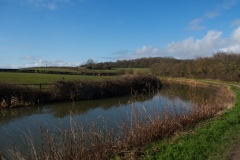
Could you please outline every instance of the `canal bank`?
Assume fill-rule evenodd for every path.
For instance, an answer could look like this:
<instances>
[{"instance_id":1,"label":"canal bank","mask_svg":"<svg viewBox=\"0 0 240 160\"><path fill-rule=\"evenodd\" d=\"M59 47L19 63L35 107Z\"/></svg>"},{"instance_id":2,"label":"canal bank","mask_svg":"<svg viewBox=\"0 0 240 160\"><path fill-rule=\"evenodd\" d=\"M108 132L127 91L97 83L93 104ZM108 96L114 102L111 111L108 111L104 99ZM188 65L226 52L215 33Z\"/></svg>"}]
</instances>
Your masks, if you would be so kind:
<instances>
[{"instance_id":1,"label":"canal bank","mask_svg":"<svg viewBox=\"0 0 240 160\"><path fill-rule=\"evenodd\" d=\"M119 116L119 119L114 122L120 122L124 120L131 122L130 125L123 123L124 135L113 138L112 133L107 135L111 137L102 136L102 131L98 132L98 128L92 128L91 132L85 132L77 136L71 137L72 131L76 130L72 128L69 137L65 137L65 140L69 140L74 143L68 143L64 146L66 150L60 149L56 151L59 156L66 154L69 156L80 156L78 152L72 155L68 154L69 148L75 147L80 144L78 138L82 135L88 135L88 140L95 140L92 147L90 156L82 147L85 156L101 157L110 156L116 154L116 156L127 156L132 153L130 148L137 148L151 141L155 141L174 134L184 129L189 125L194 125L198 122L215 115L217 107L219 109L224 108L222 101L219 106L199 105L194 105L192 99L194 97L198 99L202 98L204 94L200 94L200 96L197 96L192 93L201 93L205 90L209 93L204 87L198 87L198 85L193 86L191 89L187 87L186 93L178 92L184 90L184 84L176 87L172 84L165 92L161 89L160 95L154 96L155 103L151 100L143 103L139 102L134 103L133 99L126 101L127 105L126 107L122 107L122 102L118 100L118 105L110 109L109 114L104 114L106 107L102 104L100 108L91 109L82 113L76 112L78 108L76 103L70 105L72 108L66 105L64 105L69 114L61 115L62 111L55 112L55 109L64 107L55 107L39 108L37 113L26 117L26 121L19 122L20 118L23 120L25 116L14 120L15 126L18 126L18 132L20 124L25 124L31 122L34 122L32 124L27 124L27 126L33 126L36 133L31 133L31 135L39 135L38 124L34 123L35 122L43 122L51 125L60 128L54 124L51 117L56 117L56 122L59 122L59 118L64 119L65 122L61 122L61 126L72 127L69 123L69 119L74 120L73 122L78 121L78 114L83 114L81 122L91 122L90 115L96 120L102 119L106 117L110 119ZM10 132L16 135L16 130L11 126L2 126L2 128L9 129ZM156 112L161 106L163 115L157 115ZM161 97L166 97L165 93L171 93L168 99L161 99ZM30 149L29 153L33 153L33 148L22 147L20 148ZM142 110L133 110L133 104L137 106L135 107ZM46 127L51 135L52 136L56 132L52 132ZM175 99L173 103L169 107L169 101L171 101ZM177 121L172 121L170 117L175 117ZM149 110L146 110L146 105L149 104L150 106ZM110 141L106 144L105 140L118 140L116 141ZM192 100L187 100L187 93ZM190 108L194 114L189 115ZM118 123L113 123L114 126L119 126ZM177 103L182 99L181 105ZM119 114L119 109L124 109ZM77 143L76 145L68 146L70 144L74 144ZM215 95L211 93L210 98ZM221 96L219 100L224 100ZM114 108L120 105L120 108ZM213 109L210 112L209 107ZM105 126L104 123L99 126ZM134 156L136 154L139 152L134 152ZM174 91L175 87L178 91ZM193 109L189 107L193 105ZM165 105L160 103L165 102ZM80 108L84 105L80 105L79 108ZM224 97L226 98L226 91ZM219 96L224 94L222 92ZM11 120L6 123L9 124ZM67 134L63 128L64 133ZM79 132L72 132L77 134ZM78 139L71 139L75 137ZM185 113L183 115L179 113ZM138 121L140 117L141 121ZM57 139L58 135L56 133ZM95 112L90 113L91 111ZM39 151L43 153L45 152Z\"/></svg>"},{"instance_id":2,"label":"canal bank","mask_svg":"<svg viewBox=\"0 0 240 160\"><path fill-rule=\"evenodd\" d=\"M240 90L235 84L227 83L231 90L235 95L235 100L231 107L230 107L219 115L218 113L214 118L204 121L203 121L196 125L190 127L185 130L176 133L172 136L164 139L165 140L156 141L147 145L142 149L142 153L144 153L144 156L138 158L145 159L174 159L178 160L187 159L198 159L203 160L207 159L218 160L225 160L232 159L239 156L237 153L239 150L238 143L239 145L240 125ZM222 82L217 81L195 80L190 80L191 81L211 83L222 85L226 85ZM185 84L188 80L186 79L177 79L177 81L185 81Z\"/></svg>"},{"instance_id":3,"label":"canal bank","mask_svg":"<svg viewBox=\"0 0 240 160\"><path fill-rule=\"evenodd\" d=\"M2 108L23 107L36 106L40 104L43 104L55 102L74 101L85 100L114 97L133 94L138 93L147 93L159 90L162 86L161 81L157 77L149 75L140 76L134 75L136 76L123 76L113 80L108 80L108 79L97 82L85 80L66 81L62 80L56 82L44 90L37 88L14 84L4 83L0 83L0 109Z\"/></svg>"}]
</instances>

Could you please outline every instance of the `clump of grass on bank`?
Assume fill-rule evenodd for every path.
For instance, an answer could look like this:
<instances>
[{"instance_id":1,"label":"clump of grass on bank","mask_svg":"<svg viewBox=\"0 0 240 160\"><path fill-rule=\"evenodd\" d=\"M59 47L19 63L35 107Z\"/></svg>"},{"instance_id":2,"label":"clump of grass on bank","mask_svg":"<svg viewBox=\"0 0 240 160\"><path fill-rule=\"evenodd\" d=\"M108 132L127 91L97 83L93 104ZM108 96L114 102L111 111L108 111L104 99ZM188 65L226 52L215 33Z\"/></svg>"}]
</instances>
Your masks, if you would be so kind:
<instances>
[{"instance_id":1,"label":"clump of grass on bank","mask_svg":"<svg viewBox=\"0 0 240 160\"><path fill-rule=\"evenodd\" d=\"M89 127L88 130L84 130L81 124L71 124L71 129L68 131L60 131L61 136L56 136L57 134L50 133L47 129L43 130L40 126L42 146L38 148L36 146L33 139L28 139L29 146L25 148L29 149L28 155L21 154L17 150L13 150L12 155L17 159L25 158L26 159L121 159L119 158L128 159L135 159L145 155L146 157L154 154L149 150L147 153L139 152L138 149L146 145L147 143L162 139L177 132L185 129L190 126L214 116L220 111L226 108L228 103L232 101L232 95L229 89L225 86L220 86L218 94L213 103L204 103L198 106L194 105L188 106L189 110L182 106L180 114L175 108L173 111L166 107L164 113L157 111L153 111L153 114L148 113L145 107L133 109L131 113L129 113L130 117L125 119L123 116L123 121L119 125L119 131L117 133L106 125L99 129L93 122ZM156 154L163 151L166 147L164 148L156 148ZM174 154L174 152L169 151L169 152Z\"/></svg>"}]
</instances>

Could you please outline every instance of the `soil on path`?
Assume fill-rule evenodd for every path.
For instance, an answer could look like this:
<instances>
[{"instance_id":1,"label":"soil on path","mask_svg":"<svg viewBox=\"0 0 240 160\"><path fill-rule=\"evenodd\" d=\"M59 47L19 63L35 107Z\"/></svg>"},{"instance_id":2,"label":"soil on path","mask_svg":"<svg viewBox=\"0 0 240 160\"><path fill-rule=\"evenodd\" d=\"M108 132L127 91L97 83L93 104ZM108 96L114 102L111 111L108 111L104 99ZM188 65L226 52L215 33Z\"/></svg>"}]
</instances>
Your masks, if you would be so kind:
<instances>
[{"instance_id":1,"label":"soil on path","mask_svg":"<svg viewBox=\"0 0 240 160\"><path fill-rule=\"evenodd\" d=\"M231 154L231 156L230 160L240 160L240 139L239 141L233 150Z\"/></svg>"}]
</instances>

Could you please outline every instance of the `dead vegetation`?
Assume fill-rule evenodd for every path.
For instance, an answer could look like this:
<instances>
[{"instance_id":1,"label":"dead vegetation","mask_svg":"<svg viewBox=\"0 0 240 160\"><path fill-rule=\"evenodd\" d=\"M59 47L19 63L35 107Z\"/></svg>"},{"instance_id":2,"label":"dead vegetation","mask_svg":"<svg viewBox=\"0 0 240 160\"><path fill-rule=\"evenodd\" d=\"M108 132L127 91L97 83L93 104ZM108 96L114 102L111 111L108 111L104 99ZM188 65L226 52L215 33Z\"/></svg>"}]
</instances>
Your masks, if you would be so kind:
<instances>
[{"instance_id":1,"label":"dead vegetation","mask_svg":"<svg viewBox=\"0 0 240 160\"><path fill-rule=\"evenodd\" d=\"M189 106L181 106L181 112L179 112L175 106L173 112L167 105L163 113L155 109L148 113L146 106L139 107L137 108L133 106L129 117L123 117L121 122L118 125L118 133L113 129L108 127L107 122L101 127L97 126L94 122L89 125L88 129L84 129L83 124L71 122L71 130L57 130L53 133L40 126L41 138L41 147L36 147L34 140L29 136L31 138L27 138L28 144L27 148L29 151L27 155L21 153L17 150L12 150L12 156L16 159L70 159L87 159L85 160L94 159L136 159L144 155L139 149L146 144L153 141L158 140L175 133L206 119L213 117L220 111L224 110L233 99L232 93L227 86L218 86L218 93L214 100L210 102L204 102L200 105L194 105L194 102Z\"/></svg>"}]
</instances>

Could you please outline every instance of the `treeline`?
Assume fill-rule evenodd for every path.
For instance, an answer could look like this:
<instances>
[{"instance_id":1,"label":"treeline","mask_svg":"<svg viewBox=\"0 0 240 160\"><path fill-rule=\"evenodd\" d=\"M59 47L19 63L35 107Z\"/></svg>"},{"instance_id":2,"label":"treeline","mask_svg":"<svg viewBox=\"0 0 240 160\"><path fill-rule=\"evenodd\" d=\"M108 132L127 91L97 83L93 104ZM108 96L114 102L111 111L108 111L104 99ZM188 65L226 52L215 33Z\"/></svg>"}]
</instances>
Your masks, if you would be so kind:
<instances>
[{"instance_id":1,"label":"treeline","mask_svg":"<svg viewBox=\"0 0 240 160\"><path fill-rule=\"evenodd\" d=\"M182 77L193 78L200 78L217 79L227 81L240 81L240 53L224 52L217 52L211 57L203 57L192 59L184 59L184 60L167 57L158 57L142 58L131 60L121 60L114 62L109 62L95 63L92 60L91 63L87 63L83 66L87 67L90 69L100 69L123 68L150 68L151 73L160 76Z\"/></svg>"},{"instance_id":2,"label":"treeline","mask_svg":"<svg viewBox=\"0 0 240 160\"><path fill-rule=\"evenodd\" d=\"M87 67L89 69L99 69L99 70L103 69L120 68L147 68L151 67L152 64L159 63L163 61L169 59L173 59L171 58L155 57L152 57L148 58L142 58L130 60L119 60L115 62L108 62L94 63L94 61L92 60L88 60L88 62L80 67Z\"/></svg>"},{"instance_id":3,"label":"treeline","mask_svg":"<svg viewBox=\"0 0 240 160\"><path fill-rule=\"evenodd\" d=\"M166 59L158 63L153 64L150 68L151 72L156 75L161 76L181 77L194 78L198 78L217 79L225 81L235 81L239 82L240 80L240 54L238 53L234 53L218 52L211 57L199 58L198 58L191 60L182 60L170 59Z\"/></svg>"}]
</instances>

